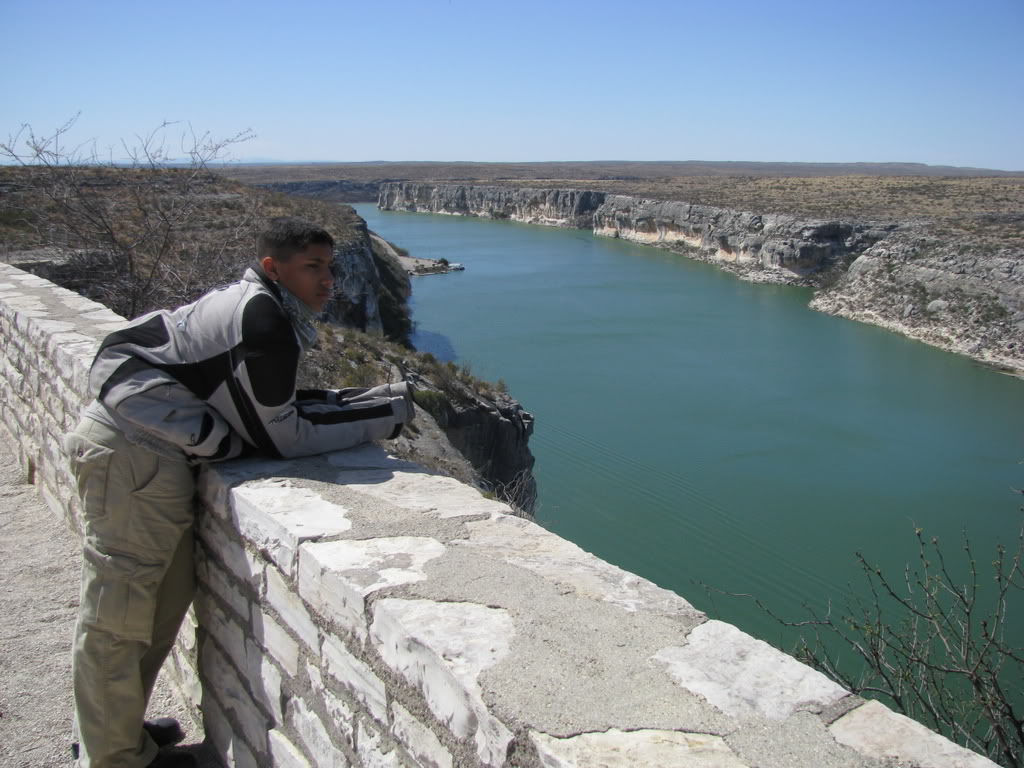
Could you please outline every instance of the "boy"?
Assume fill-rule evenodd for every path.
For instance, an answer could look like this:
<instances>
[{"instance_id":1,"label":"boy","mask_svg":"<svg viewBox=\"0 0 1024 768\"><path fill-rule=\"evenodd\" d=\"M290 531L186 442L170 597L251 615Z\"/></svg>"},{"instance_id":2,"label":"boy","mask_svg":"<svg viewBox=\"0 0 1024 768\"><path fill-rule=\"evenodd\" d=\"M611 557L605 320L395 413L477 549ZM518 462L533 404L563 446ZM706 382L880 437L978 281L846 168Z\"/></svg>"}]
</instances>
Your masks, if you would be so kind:
<instances>
[{"instance_id":1,"label":"boy","mask_svg":"<svg viewBox=\"0 0 1024 768\"><path fill-rule=\"evenodd\" d=\"M350 447L371 440L395 436L414 416L411 387L404 383L361 390L295 392L298 356L315 342L314 320L332 295L333 239L325 230L300 219L278 218L258 238L258 269L248 269L241 280L174 311L161 310L143 316L104 339L90 371L90 387L97 400L84 409L82 423L64 439L83 503L85 530L82 596L72 659L81 768L170 768L196 765L193 755L158 750L184 738L179 726L169 718L143 723L146 706L158 671L171 648L194 591L192 535L194 480L199 464L258 452L274 457L295 457Z\"/></svg>"}]
</instances>

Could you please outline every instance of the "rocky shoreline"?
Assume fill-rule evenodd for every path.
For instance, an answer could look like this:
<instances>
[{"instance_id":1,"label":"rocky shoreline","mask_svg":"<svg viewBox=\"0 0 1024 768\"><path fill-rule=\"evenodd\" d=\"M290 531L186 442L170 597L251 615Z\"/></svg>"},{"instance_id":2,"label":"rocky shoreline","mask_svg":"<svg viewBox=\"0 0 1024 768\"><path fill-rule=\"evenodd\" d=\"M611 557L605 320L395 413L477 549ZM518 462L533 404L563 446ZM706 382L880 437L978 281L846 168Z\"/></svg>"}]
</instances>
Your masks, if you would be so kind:
<instances>
[{"instance_id":1,"label":"rocky shoreline","mask_svg":"<svg viewBox=\"0 0 1024 768\"><path fill-rule=\"evenodd\" d=\"M816 310L870 323L1024 377L1024 250L1012 235L1000 243L999 232L942 231L935 222L826 219L779 213L760 214L675 201L652 200L587 190L416 183L381 184L379 205L382 209L476 216L590 230L599 236L615 237L670 250L726 269L746 280L810 286L818 289L810 306ZM1008 216L1006 227L1016 227L1021 223Z\"/></svg>"}]
</instances>

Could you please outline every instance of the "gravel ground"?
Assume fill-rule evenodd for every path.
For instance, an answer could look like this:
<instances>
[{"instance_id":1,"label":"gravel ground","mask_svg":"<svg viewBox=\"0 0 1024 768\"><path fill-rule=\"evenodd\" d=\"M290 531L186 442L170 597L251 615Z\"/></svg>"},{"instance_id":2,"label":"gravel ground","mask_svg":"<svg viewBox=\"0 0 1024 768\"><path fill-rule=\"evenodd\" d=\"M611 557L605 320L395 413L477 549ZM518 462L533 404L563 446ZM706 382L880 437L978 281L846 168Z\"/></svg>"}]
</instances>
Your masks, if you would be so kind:
<instances>
[{"instance_id":1,"label":"gravel ground","mask_svg":"<svg viewBox=\"0 0 1024 768\"><path fill-rule=\"evenodd\" d=\"M72 766L71 745L72 706L70 650L79 600L80 552L77 535L41 501L32 485L25 484L23 474L4 432L0 430L0 766L7 768L42 768ZM149 717L168 715L179 718L188 735L183 745L199 757L202 768L216 768L219 764L208 748L203 747L203 730L174 699L166 680L161 676L151 702Z\"/></svg>"}]
</instances>

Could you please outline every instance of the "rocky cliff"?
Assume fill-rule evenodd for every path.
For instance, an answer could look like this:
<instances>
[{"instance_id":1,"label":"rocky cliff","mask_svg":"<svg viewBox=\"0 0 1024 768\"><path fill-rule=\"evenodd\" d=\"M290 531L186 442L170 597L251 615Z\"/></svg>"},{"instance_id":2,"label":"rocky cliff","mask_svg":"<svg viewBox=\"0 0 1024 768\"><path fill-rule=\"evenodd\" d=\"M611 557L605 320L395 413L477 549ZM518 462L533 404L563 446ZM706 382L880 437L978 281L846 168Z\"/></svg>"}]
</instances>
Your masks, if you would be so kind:
<instances>
[{"instance_id":1,"label":"rocky cliff","mask_svg":"<svg viewBox=\"0 0 1024 768\"><path fill-rule=\"evenodd\" d=\"M381 186L379 205L383 209L481 216L557 226L592 229L597 234L667 248L722 267L753 281L810 285L820 289L811 304L812 308L877 325L1024 376L1024 251L1018 231L1024 231L1024 217L1017 215L950 229L934 221L895 221L824 219L777 213L760 214L674 201L659 201L585 190L521 188L495 186L388 183Z\"/></svg>"},{"instance_id":2,"label":"rocky cliff","mask_svg":"<svg viewBox=\"0 0 1024 768\"><path fill-rule=\"evenodd\" d=\"M592 228L594 211L605 201L604 193L569 189L507 188L496 186L464 185L442 185L403 183L387 183L381 185L379 205L384 210L400 210L476 216L572 228Z\"/></svg>"},{"instance_id":3,"label":"rocky cliff","mask_svg":"<svg viewBox=\"0 0 1024 768\"><path fill-rule=\"evenodd\" d=\"M818 276L830 268L847 263L857 254L887 234L882 226L834 220L821 220L782 214L758 214L679 202L649 200L610 194L594 213L593 228L596 235L615 237L649 245L687 251L688 256L715 263L759 281L794 283L814 282Z\"/></svg>"},{"instance_id":4,"label":"rocky cliff","mask_svg":"<svg viewBox=\"0 0 1024 768\"><path fill-rule=\"evenodd\" d=\"M1024 248L985 246L966 237L939 237L923 228L915 227L897 231L857 257L834 285L818 292L809 306L825 312L871 323L956 353L963 354L1019 376L1024 376Z\"/></svg>"},{"instance_id":5,"label":"rocky cliff","mask_svg":"<svg viewBox=\"0 0 1024 768\"><path fill-rule=\"evenodd\" d=\"M317 344L301 359L299 373L300 388L338 388L354 386L369 386L406 379L414 384L421 418L388 446L391 451L490 492L511 503L528 516L533 513L537 492L532 470L535 461L528 444L533 431L534 417L501 388L478 379L466 369L387 341L378 335L322 324Z\"/></svg>"},{"instance_id":6,"label":"rocky cliff","mask_svg":"<svg viewBox=\"0 0 1024 768\"><path fill-rule=\"evenodd\" d=\"M592 191L391 183L382 185L379 204L382 209L480 216L556 226L591 229L597 234L685 252L690 257L712 262L757 280L792 283L808 283L835 264L844 264L887 234L885 225L805 218L781 214L757 214L678 202L658 201Z\"/></svg>"}]
</instances>

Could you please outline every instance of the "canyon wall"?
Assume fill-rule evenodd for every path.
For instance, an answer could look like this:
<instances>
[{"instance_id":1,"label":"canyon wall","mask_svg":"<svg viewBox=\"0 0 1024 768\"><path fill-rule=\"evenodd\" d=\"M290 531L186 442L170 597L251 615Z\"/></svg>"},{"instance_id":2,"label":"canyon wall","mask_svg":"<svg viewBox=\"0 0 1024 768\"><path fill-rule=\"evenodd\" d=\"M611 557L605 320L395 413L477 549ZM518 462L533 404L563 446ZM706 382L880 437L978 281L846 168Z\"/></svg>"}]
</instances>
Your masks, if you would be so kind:
<instances>
[{"instance_id":1,"label":"canyon wall","mask_svg":"<svg viewBox=\"0 0 1024 768\"><path fill-rule=\"evenodd\" d=\"M813 286L820 289L811 304L812 308L881 326L1015 374L1024 376L1024 248L1017 246L994 247L989 240L961 232L939 235L928 222L885 222L862 220L819 219L785 214L760 214L678 202L652 200L580 190L410 183L383 183L378 204L383 209L477 216L593 230L595 234L670 249L692 258L712 263L752 281Z\"/></svg>"}]
</instances>

